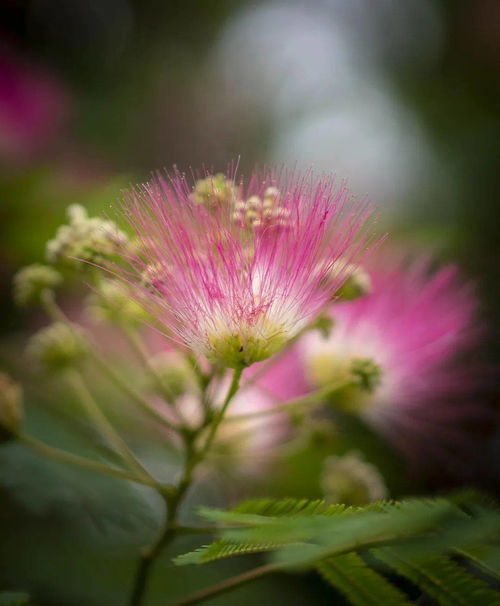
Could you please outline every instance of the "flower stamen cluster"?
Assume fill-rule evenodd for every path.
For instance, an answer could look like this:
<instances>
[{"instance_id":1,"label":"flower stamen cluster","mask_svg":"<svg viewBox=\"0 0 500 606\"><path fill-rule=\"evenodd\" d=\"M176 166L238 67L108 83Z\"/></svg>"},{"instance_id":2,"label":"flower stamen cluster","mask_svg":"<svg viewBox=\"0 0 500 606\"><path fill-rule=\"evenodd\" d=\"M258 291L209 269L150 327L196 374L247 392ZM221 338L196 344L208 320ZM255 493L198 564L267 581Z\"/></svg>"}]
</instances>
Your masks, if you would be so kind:
<instances>
[{"instance_id":1,"label":"flower stamen cluster","mask_svg":"<svg viewBox=\"0 0 500 606\"><path fill-rule=\"evenodd\" d=\"M310 175L290 175L283 173L254 174L247 185L234 186L234 180L221 175L209 176L190 187L184 175L175 173L143 185L129 193L124 209L140 251L135 256L123 255L133 268L123 271L122 277L140 293L157 325L163 325L166 333L216 364L236 368L244 367L272 356L321 312L349 276L340 270L332 278L325 279L334 264L356 264L359 256L366 251L371 235L363 228L372 211L367 206L355 202L344 187L336 187L334 180L327 177L315 183Z\"/></svg>"}]
</instances>

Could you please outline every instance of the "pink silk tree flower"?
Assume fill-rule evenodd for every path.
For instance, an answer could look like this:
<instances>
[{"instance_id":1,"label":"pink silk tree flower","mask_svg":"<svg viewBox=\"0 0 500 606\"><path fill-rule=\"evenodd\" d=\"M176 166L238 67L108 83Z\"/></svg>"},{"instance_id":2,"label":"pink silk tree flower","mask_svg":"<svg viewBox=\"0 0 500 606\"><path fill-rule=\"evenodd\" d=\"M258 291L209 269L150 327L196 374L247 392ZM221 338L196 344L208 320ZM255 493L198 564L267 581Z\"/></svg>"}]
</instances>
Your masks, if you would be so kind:
<instances>
[{"instance_id":1,"label":"pink silk tree flower","mask_svg":"<svg viewBox=\"0 0 500 606\"><path fill-rule=\"evenodd\" d=\"M354 199L343 185L337 185L333 177L323 177L316 181L311 172L300 175L282 170L254 173L246 184L241 180L237 185L233 175L209 175L190 186L188 179L178 171L160 176L128 193L123 206L125 216L135 232L138 254L125 255L131 268L121 274L134 288L162 331L179 343L225 367L242 368L269 357L280 349L320 313L343 284L372 241L371 222L372 208Z\"/></svg>"},{"instance_id":2,"label":"pink silk tree flower","mask_svg":"<svg viewBox=\"0 0 500 606\"><path fill-rule=\"evenodd\" d=\"M477 302L470 285L464 282L453 264L431 273L428 260L419 260L405 269L402 265L374 271L371 275L373 286L372 294L350 302L333 304L331 311L334 323L330 336L324 339L317 331L308 333L300 340L299 347L309 385L317 387L352 377L353 373L365 381L339 392L336 404L357 414L404 449L415 452L415 444L427 443L427 447L439 450L443 443L460 435L460 423L479 420L487 408L474 400L485 372L464 363L463 358L478 342Z\"/></svg>"}]
</instances>

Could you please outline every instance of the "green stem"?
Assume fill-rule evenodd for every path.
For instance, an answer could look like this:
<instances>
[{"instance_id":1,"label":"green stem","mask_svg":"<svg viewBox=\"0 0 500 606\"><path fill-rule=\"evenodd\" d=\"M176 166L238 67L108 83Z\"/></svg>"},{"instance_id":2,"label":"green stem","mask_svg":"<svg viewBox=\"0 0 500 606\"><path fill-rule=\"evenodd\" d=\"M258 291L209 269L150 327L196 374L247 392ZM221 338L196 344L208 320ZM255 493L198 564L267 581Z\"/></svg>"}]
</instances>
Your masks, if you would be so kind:
<instances>
[{"instance_id":1,"label":"green stem","mask_svg":"<svg viewBox=\"0 0 500 606\"><path fill-rule=\"evenodd\" d=\"M210 429L204 445L199 455L200 459L204 458L211 447L216 435L219 426L223 420L228 407L238 390L241 377L244 367L239 367L234 370L232 381L226 397L220 410L216 413L210 426Z\"/></svg>"},{"instance_id":2,"label":"green stem","mask_svg":"<svg viewBox=\"0 0 500 606\"><path fill-rule=\"evenodd\" d=\"M178 428L170 422L149 403L147 399L137 392L124 381L119 373L110 366L105 358L99 354L97 349L92 342L89 352L96 362L96 366L100 369L115 386L122 391L140 406L149 416L169 429L177 432ZM44 307L49 316L55 321L63 322L72 330L74 330L73 325L55 301L54 296L52 291L47 290L42 293L41 301Z\"/></svg>"},{"instance_id":3,"label":"green stem","mask_svg":"<svg viewBox=\"0 0 500 606\"><path fill-rule=\"evenodd\" d=\"M232 577L203 590L194 593L189 596L174 603L173 606L190 606L208 600L213 597L218 596L237 587L260 578L269 574L279 571L281 567L277 564L267 564Z\"/></svg>"},{"instance_id":4,"label":"green stem","mask_svg":"<svg viewBox=\"0 0 500 606\"><path fill-rule=\"evenodd\" d=\"M329 396L337 391L350 385L352 381L348 380L333 384L331 384L324 387L304 396L299 397L283 404L277 405L268 409L251 413L232 415L225 418L224 422L236 422L249 420L274 414L286 412L305 406L316 403L320 400Z\"/></svg>"},{"instance_id":5,"label":"green stem","mask_svg":"<svg viewBox=\"0 0 500 606\"><path fill-rule=\"evenodd\" d=\"M146 478L137 476L125 470L114 468L72 453L53 447L26 433L17 434L18 439L29 447L43 455L61 462L113 477L115 477L157 488L159 484Z\"/></svg>"},{"instance_id":6,"label":"green stem","mask_svg":"<svg viewBox=\"0 0 500 606\"><path fill-rule=\"evenodd\" d=\"M75 370L71 369L67 371L67 377L70 384L78 396L89 417L95 425L98 430L105 439L122 458L127 465L141 477L147 478L148 480L155 481L144 466L140 462L111 424L101 410L98 404L88 389L80 374Z\"/></svg>"},{"instance_id":7,"label":"green stem","mask_svg":"<svg viewBox=\"0 0 500 606\"><path fill-rule=\"evenodd\" d=\"M143 550L136 573L133 585L129 606L139 606L141 605L146 592L150 573L156 560L164 549L172 542L174 538L180 534L184 534L177 523L177 516L178 510L188 489L191 484L193 472L197 461L194 450L193 444L195 436L185 435L185 442L186 451L184 472L178 485L170 495L164 496L167 513L162 532L155 543Z\"/></svg>"},{"instance_id":8,"label":"green stem","mask_svg":"<svg viewBox=\"0 0 500 606\"><path fill-rule=\"evenodd\" d=\"M177 523L177 516L179 508L191 484L194 471L196 467L204 458L213 443L217 430L232 399L237 392L243 368L237 368L234 372L232 381L226 397L220 410L213 419L208 436L202 448L198 453L195 448L195 442L199 434L205 426L204 422L195 432L185 432L183 435L185 447L185 462L183 474L178 485L171 495L165 498L167 514L163 529L157 541L151 546L143 551L135 577L129 606L141 606L146 590L149 577L153 564L160 554L172 541L178 534L183 534Z\"/></svg>"}]
</instances>

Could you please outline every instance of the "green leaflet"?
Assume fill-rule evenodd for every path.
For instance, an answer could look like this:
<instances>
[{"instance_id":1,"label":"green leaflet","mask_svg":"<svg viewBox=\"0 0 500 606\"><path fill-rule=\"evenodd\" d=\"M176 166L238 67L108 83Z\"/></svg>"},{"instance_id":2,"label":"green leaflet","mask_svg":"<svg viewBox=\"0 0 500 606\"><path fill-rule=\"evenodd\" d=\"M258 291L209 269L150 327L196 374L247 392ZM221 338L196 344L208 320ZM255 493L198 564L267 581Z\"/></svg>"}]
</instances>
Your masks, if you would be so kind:
<instances>
[{"instance_id":1,"label":"green leaflet","mask_svg":"<svg viewBox=\"0 0 500 606\"><path fill-rule=\"evenodd\" d=\"M359 509L340 504L328 504L322 499L311 500L307 499L303 499L285 498L286 499L256 499L244 501L230 511L241 514L253 514L273 517L296 516L304 516L317 514L326 515L336 515Z\"/></svg>"},{"instance_id":2,"label":"green leaflet","mask_svg":"<svg viewBox=\"0 0 500 606\"><path fill-rule=\"evenodd\" d=\"M315 566L323 578L346 597L353 606L409 606L412 604L401 591L395 587L377 572L368 567L362 558L354 553L350 553L321 561Z\"/></svg>"},{"instance_id":3,"label":"green leaflet","mask_svg":"<svg viewBox=\"0 0 500 606\"><path fill-rule=\"evenodd\" d=\"M208 545L202 546L195 550L174 558L174 563L178 565L197 564L206 563L238 555L271 551L279 546L270 543L256 544L242 544L232 543L222 539Z\"/></svg>"},{"instance_id":4,"label":"green leaflet","mask_svg":"<svg viewBox=\"0 0 500 606\"><path fill-rule=\"evenodd\" d=\"M443 606L500 606L500 594L492 589L484 582L474 577L448 557L443 555L431 556L424 558L406 559L391 548L384 548L372 551L374 556L392 568L399 574L409 580L430 596L435 599Z\"/></svg>"},{"instance_id":5,"label":"green leaflet","mask_svg":"<svg viewBox=\"0 0 500 606\"><path fill-rule=\"evenodd\" d=\"M459 548L455 550L459 556L463 557L470 561L474 566L478 568L483 572L500 581L500 546L480 545L479 546L464 548Z\"/></svg>"}]
</instances>

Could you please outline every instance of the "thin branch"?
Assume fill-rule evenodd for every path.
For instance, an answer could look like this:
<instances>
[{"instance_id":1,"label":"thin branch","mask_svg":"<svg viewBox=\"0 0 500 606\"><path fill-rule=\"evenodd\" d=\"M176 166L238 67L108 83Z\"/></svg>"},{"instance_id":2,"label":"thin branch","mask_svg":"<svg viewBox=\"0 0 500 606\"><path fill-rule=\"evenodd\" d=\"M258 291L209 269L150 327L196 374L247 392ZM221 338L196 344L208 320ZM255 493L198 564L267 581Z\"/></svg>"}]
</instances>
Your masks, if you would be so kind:
<instances>
[{"instance_id":1,"label":"thin branch","mask_svg":"<svg viewBox=\"0 0 500 606\"><path fill-rule=\"evenodd\" d=\"M92 347L89 348L90 355L94 358L96 365L118 389L122 391L139 405L153 419L172 431L178 432L178 428L170 422L150 404L150 402L139 393L135 391L107 361L99 352L94 343L91 343ZM51 291L47 290L42 293L41 301L47 313L53 320L61 322L68 326L71 330L75 330L71 322L57 304Z\"/></svg>"},{"instance_id":2,"label":"thin branch","mask_svg":"<svg viewBox=\"0 0 500 606\"><path fill-rule=\"evenodd\" d=\"M231 384L222 406L212 421L209 432L204 445L199 454L202 459L209 450L215 438L219 426L223 420L228 407L238 390L243 368L235 368Z\"/></svg>"},{"instance_id":3,"label":"thin branch","mask_svg":"<svg viewBox=\"0 0 500 606\"><path fill-rule=\"evenodd\" d=\"M80 374L75 370L71 369L67 373L68 380L82 403L85 410L99 432L113 448L122 458L127 465L141 477L146 477L155 483L154 479L146 468L142 464L118 433L102 411L99 405L90 392Z\"/></svg>"},{"instance_id":4,"label":"thin branch","mask_svg":"<svg viewBox=\"0 0 500 606\"><path fill-rule=\"evenodd\" d=\"M158 482L143 477L139 477L128 471L112 467L90 459L51 446L29 434L22 433L17 436L20 441L41 454L63 463L79 467L105 475L127 480L146 485L151 487L158 488Z\"/></svg>"},{"instance_id":5,"label":"thin branch","mask_svg":"<svg viewBox=\"0 0 500 606\"><path fill-rule=\"evenodd\" d=\"M189 606L200 603L227 592L237 587L262 577L280 570L280 565L276 564L267 564L254 569L235 576L223 581L203 590L194 593L189 596L174 603L172 606Z\"/></svg>"},{"instance_id":6,"label":"thin branch","mask_svg":"<svg viewBox=\"0 0 500 606\"><path fill-rule=\"evenodd\" d=\"M231 415L225 418L223 422L234 422L250 420L275 414L282 413L315 403L331 395L337 391L351 384L351 381L343 381L338 383L329 385L310 393L292 400L265 410L242 414L235 415Z\"/></svg>"}]
</instances>

